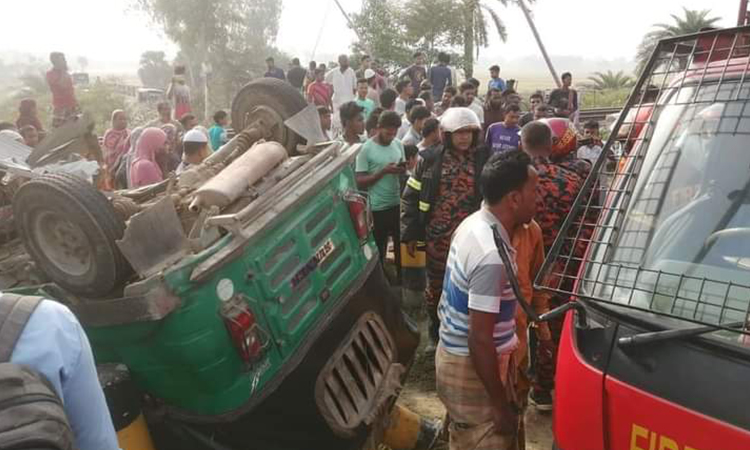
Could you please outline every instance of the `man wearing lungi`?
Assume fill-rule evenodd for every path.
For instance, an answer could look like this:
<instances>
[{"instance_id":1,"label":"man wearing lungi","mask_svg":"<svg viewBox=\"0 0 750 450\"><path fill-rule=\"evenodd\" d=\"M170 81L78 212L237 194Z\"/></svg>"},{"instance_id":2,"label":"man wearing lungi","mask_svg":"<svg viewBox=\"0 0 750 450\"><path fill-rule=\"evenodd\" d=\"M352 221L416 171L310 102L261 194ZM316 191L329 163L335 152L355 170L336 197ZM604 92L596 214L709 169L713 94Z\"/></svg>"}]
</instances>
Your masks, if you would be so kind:
<instances>
[{"instance_id":1,"label":"man wearing lungi","mask_svg":"<svg viewBox=\"0 0 750 450\"><path fill-rule=\"evenodd\" d=\"M529 223L535 215L537 174L528 155L520 151L513 150L495 155L488 160L481 173L480 184L484 200L483 206L460 224L452 239L439 309L440 325L440 340L436 358L437 392L451 419L450 430L450 450L514 450L518 448L519 404L515 394L516 363L513 355L518 342L514 320L517 299L508 280L506 270L517 271L511 233L521 225ZM503 245L514 267L506 267L498 251L498 245ZM496 242L494 229L501 239Z\"/></svg>"}]
</instances>

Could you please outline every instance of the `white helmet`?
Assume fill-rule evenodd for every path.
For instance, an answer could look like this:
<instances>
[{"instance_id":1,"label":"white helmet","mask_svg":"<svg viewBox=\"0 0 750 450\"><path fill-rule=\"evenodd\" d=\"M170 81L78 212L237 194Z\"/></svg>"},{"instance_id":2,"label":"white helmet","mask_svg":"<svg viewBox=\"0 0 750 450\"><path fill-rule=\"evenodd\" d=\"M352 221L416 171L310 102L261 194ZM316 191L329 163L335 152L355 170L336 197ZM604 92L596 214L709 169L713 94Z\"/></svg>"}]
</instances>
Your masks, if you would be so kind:
<instances>
[{"instance_id":1,"label":"white helmet","mask_svg":"<svg viewBox=\"0 0 750 450\"><path fill-rule=\"evenodd\" d=\"M451 107L444 112L440 119L440 125L443 131L452 133L461 129L468 128L479 130L481 130L481 123L476 113L467 107Z\"/></svg>"}]
</instances>

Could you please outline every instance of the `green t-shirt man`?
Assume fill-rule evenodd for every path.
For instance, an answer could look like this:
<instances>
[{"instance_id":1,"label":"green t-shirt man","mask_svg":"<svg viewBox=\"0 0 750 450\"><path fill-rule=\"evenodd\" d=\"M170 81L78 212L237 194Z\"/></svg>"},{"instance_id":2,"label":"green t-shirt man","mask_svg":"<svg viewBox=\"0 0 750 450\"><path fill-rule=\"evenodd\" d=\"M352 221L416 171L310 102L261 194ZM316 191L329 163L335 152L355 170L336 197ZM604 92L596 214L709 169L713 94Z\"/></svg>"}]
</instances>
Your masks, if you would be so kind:
<instances>
[{"instance_id":1,"label":"green t-shirt man","mask_svg":"<svg viewBox=\"0 0 750 450\"><path fill-rule=\"evenodd\" d=\"M372 175L381 171L390 164L396 164L405 161L404 147L398 139L393 139L388 146L381 145L372 137L364 143L356 159L355 172ZM386 174L368 188L371 211L383 211L400 205L400 186L398 174Z\"/></svg>"},{"instance_id":2,"label":"green t-shirt man","mask_svg":"<svg viewBox=\"0 0 750 450\"><path fill-rule=\"evenodd\" d=\"M363 112L364 120L366 121L375 108L375 104L374 101L368 98L362 99L357 97L356 104L362 108L363 108Z\"/></svg>"}]
</instances>

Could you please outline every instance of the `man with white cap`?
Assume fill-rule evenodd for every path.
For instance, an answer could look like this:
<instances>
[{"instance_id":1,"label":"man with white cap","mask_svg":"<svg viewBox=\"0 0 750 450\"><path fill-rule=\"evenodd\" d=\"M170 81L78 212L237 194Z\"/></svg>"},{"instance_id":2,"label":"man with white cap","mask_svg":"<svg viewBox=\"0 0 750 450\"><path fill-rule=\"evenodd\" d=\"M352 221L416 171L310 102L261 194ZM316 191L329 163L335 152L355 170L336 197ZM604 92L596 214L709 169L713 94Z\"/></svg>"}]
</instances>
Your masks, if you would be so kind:
<instances>
[{"instance_id":1,"label":"man with white cap","mask_svg":"<svg viewBox=\"0 0 750 450\"><path fill-rule=\"evenodd\" d=\"M381 83L379 82L378 75L373 69L367 68L364 72L363 78L367 80L368 88L367 98L373 101L376 107L380 107L380 95L382 92Z\"/></svg>"},{"instance_id":2,"label":"man with white cap","mask_svg":"<svg viewBox=\"0 0 750 450\"><path fill-rule=\"evenodd\" d=\"M409 253L413 255L418 245L424 245L427 257L428 284L425 293L425 300L430 321L430 338L433 344L429 348L433 351L438 338L439 321L437 315L437 306L441 295L451 236L461 222L480 207L479 177L489 152L482 144L480 120L470 108L457 107L448 109L440 118L440 128L443 135L442 144L420 153L415 171L408 181L402 199L401 235Z\"/></svg>"},{"instance_id":3,"label":"man with white cap","mask_svg":"<svg viewBox=\"0 0 750 450\"><path fill-rule=\"evenodd\" d=\"M208 137L206 133L200 129L195 128L186 132L183 137L183 151L182 160L175 172L179 174L186 170L191 166L200 164L203 160L209 156L210 152L208 145Z\"/></svg>"}]
</instances>

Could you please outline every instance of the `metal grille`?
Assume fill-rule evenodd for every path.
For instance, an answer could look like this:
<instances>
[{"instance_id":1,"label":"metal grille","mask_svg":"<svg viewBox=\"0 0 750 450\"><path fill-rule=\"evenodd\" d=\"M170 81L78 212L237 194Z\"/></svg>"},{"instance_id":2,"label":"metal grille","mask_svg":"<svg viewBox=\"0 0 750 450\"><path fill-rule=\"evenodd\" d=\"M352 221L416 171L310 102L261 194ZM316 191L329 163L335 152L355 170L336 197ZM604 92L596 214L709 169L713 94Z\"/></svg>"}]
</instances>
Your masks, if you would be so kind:
<instances>
[{"instance_id":1,"label":"metal grille","mask_svg":"<svg viewBox=\"0 0 750 450\"><path fill-rule=\"evenodd\" d=\"M698 323L717 325L746 321L750 310L750 78L750 26L700 33L661 41L636 84L603 149L547 257L535 284L562 295L624 305ZM740 335L749 333L723 326L720 334L733 342L741 342Z\"/></svg>"},{"instance_id":2,"label":"metal grille","mask_svg":"<svg viewBox=\"0 0 750 450\"><path fill-rule=\"evenodd\" d=\"M356 428L367 421L377 407L378 400L383 398L381 392L390 379L389 372L395 360L395 348L388 332L380 317L372 312L362 317L349 338L320 373L316 387L316 397L320 410L333 430L342 435L349 435Z\"/></svg>"}]
</instances>

